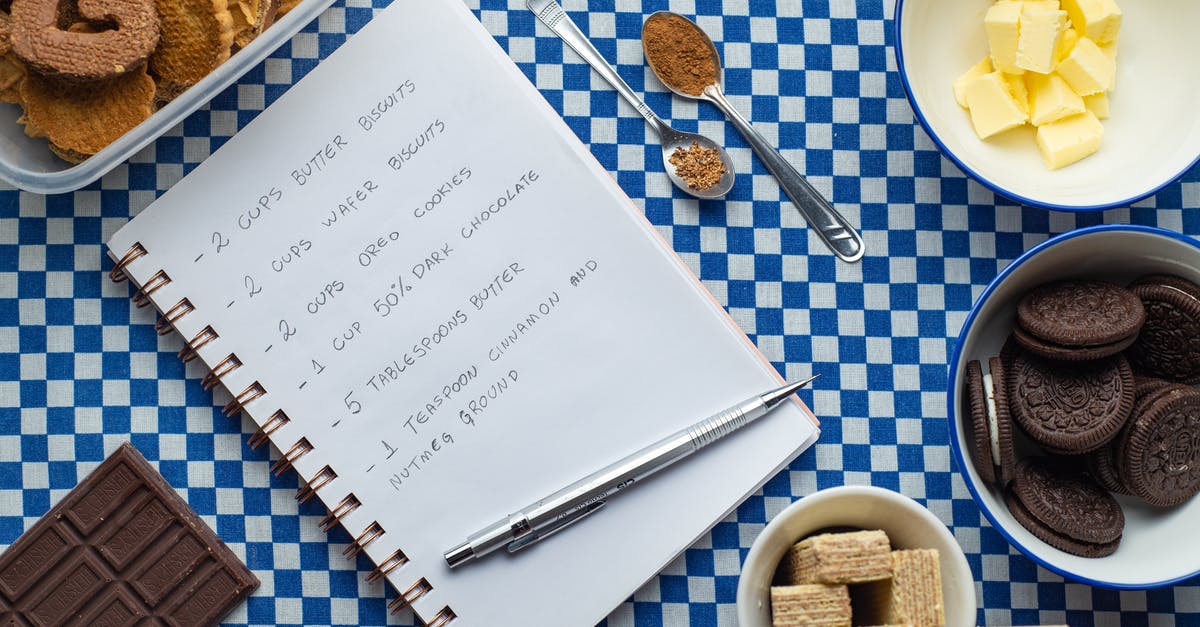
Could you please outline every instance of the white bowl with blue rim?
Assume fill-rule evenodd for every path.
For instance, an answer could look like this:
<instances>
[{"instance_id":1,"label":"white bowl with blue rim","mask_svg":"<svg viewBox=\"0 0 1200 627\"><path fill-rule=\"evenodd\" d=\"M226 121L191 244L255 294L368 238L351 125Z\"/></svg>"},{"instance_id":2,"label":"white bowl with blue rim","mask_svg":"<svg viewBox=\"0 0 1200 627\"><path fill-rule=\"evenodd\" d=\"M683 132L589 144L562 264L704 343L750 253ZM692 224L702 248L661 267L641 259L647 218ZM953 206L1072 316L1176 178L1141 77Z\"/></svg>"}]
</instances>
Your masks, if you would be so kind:
<instances>
[{"instance_id":1,"label":"white bowl with blue rim","mask_svg":"<svg viewBox=\"0 0 1200 627\"><path fill-rule=\"evenodd\" d=\"M974 625L977 617L977 604L973 574L960 546L943 522L918 502L897 492L875 486L839 486L820 490L793 503L775 516L754 541L742 566L736 598L739 627L772 627L770 592L779 564L787 552L795 543L812 534L833 528L881 529L886 533L893 549L936 549L939 554L945 624L949 626Z\"/></svg>"},{"instance_id":2,"label":"white bowl with blue rim","mask_svg":"<svg viewBox=\"0 0 1200 627\"><path fill-rule=\"evenodd\" d=\"M1060 551L1033 536L1008 512L1001 489L983 482L971 461L971 417L963 410L965 369L967 362L978 359L982 363L999 352L1014 324L1016 305L1022 295L1044 282L1074 278L1097 279L1125 284L1147 274L1169 273L1200 283L1200 241L1165 229L1124 225L1102 225L1075 230L1050 239L1030 249L1007 266L985 289L966 318L950 361L948 381L948 410L951 448L959 470L969 490L988 520L1012 545L1039 564L1067 578L1100 587L1120 589L1145 589L1168 586L1200 574L1200 542L1193 541L1200 524L1200 497L1170 509L1151 506L1134 497L1116 495L1127 521L1119 549L1107 558L1083 558Z\"/></svg>"},{"instance_id":3,"label":"white bowl with blue rim","mask_svg":"<svg viewBox=\"0 0 1200 627\"><path fill-rule=\"evenodd\" d=\"M1024 204L1058 210L1091 211L1128 205L1153 194L1176 179L1200 161L1200 115L1196 114L1200 91L1200 38L1193 32L1200 21L1200 3L1193 0L1116 0L1124 15L1118 45L1116 87L1110 95L1111 117L1103 122L1105 132L1100 152L1055 172L1046 168L1035 143L1033 127L1013 130L983 141L975 135L967 112L954 101L951 82L989 53L982 20L993 0L898 0L895 12L895 50L899 74L917 119L942 152L965 172L996 193Z\"/></svg>"}]
</instances>

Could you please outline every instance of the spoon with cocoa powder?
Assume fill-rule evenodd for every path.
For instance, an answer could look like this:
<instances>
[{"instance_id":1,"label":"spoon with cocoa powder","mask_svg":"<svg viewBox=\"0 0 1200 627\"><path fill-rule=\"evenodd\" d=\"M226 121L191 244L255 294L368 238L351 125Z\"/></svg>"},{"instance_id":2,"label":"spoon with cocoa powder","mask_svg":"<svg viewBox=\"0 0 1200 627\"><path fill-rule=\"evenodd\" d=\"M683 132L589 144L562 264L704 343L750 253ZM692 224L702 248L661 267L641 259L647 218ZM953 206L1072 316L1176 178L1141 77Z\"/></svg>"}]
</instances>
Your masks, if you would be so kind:
<instances>
[{"instance_id":1,"label":"spoon with cocoa powder","mask_svg":"<svg viewBox=\"0 0 1200 627\"><path fill-rule=\"evenodd\" d=\"M723 93L721 61L712 40L694 22L676 13L661 11L652 14L643 25L642 38L644 53L653 72L671 91L685 98L708 100L721 109L743 136L778 181L783 190L821 239L837 257L848 262L860 261L865 251L862 237L805 178L736 110Z\"/></svg>"},{"instance_id":2,"label":"spoon with cocoa powder","mask_svg":"<svg viewBox=\"0 0 1200 627\"><path fill-rule=\"evenodd\" d=\"M540 21L548 27L579 55L628 102L642 115L653 130L659 135L663 153L664 166L670 180L681 190L698 198L711 199L725 195L733 187L735 172L731 159L721 146L704 136L676 130L659 118L619 75L570 18L555 0L527 0L527 5Z\"/></svg>"}]
</instances>

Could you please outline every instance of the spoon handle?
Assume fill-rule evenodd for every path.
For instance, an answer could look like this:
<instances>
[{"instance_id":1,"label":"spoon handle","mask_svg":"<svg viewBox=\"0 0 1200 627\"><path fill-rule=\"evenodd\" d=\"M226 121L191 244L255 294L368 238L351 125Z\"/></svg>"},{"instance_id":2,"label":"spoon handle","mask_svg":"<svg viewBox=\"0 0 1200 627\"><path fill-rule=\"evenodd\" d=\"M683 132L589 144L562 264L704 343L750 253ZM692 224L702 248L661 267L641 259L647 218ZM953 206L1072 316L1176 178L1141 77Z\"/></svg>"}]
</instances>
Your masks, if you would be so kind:
<instances>
[{"instance_id":1,"label":"spoon handle","mask_svg":"<svg viewBox=\"0 0 1200 627\"><path fill-rule=\"evenodd\" d=\"M653 129L661 136L667 126L629 86L582 32L556 0L527 0L527 5L537 18L557 35L573 50L580 56L631 105L648 121Z\"/></svg>"},{"instance_id":2,"label":"spoon handle","mask_svg":"<svg viewBox=\"0 0 1200 627\"><path fill-rule=\"evenodd\" d=\"M845 262L858 262L865 253L862 237L805 178L732 105L717 86L709 86L703 93L725 113L777 180L785 193L791 200L811 227L834 254Z\"/></svg>"}]
</instances>

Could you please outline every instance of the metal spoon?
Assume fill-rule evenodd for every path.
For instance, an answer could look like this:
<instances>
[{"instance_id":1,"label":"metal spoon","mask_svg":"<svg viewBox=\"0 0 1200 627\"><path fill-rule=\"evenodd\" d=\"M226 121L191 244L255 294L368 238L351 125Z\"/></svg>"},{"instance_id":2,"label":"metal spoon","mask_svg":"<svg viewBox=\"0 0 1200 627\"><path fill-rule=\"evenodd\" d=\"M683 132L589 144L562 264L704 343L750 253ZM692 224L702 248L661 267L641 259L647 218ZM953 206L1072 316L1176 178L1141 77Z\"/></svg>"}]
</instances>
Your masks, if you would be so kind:
<instances>
[{"instance_id":1,"label":"metal spoon","mask_svg":"<svg viewBox=\"0 0 1200 627\"><path fill-rule=\"evenodd\" d=\"M864 245L860 235L804 177L742 116L726 98L722 89L722 71L720 57L712 41L700 27L683 16L671 12L661 11L650 15L643 27L643 48L645 49L646 27L651 21L676 16L692 27L710 50L716 70L715 81L698 95L681 91L665 79L663 73L656 67L650 54L646 50L646 57L654 73L671 91L684 98L708 100L716 105L732 122L778 181L783 190L817 234L836 256L847 262L858 262L864 254Z\"/></svg>"},{"instance_id":2,"label":"metal spoon","mask_svg":"<svg viewBox=\"0 0 1200 627\"><path fill-rule=\"evenodd\" d=\"M721 197L732 188L735 177L734 166L724 148L704 136L675 130L653 112L648 106L627 84L604 58L555 0L527 0L527 5L540 21L548 27L582 58L629 103L640 113L659 136L662 147L664 167L670 179L679 189L698 198L709 199ZM717 150L725 172L717 183L705 189L692 189L676 172L676 168L669 160L672 153L679 148L689 148L694 141L700 146Z\"/></svg>"}]
</instances>

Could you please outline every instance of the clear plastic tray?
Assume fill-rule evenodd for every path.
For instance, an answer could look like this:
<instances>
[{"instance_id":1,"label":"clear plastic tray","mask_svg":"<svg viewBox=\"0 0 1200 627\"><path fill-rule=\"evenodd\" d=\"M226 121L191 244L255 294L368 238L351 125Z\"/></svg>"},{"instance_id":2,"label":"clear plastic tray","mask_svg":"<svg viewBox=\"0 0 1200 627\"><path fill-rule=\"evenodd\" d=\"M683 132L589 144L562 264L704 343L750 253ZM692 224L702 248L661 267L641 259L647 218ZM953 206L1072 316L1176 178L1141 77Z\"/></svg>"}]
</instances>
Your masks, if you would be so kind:
<instances>
[{"instance_id":1,"label":"clear plastic tray","mask_svg":"<svg viewBox=\"0 0 1200 627\"><path fill-rule=\"evenodd\" d=\"M23 126L16 121L21 114L20 106L12 104L0 105L0 177L23 190L45 194L61 193L76 190L98 179L164 133L230 85L312 21L332 4L334 0L303 0L299 5L202 80L114 142L82 163L74 165L61 160L51 153L45 139L34 139L25 135Z\"/></svg>"}]
</instances>

